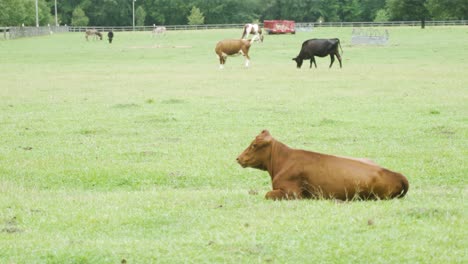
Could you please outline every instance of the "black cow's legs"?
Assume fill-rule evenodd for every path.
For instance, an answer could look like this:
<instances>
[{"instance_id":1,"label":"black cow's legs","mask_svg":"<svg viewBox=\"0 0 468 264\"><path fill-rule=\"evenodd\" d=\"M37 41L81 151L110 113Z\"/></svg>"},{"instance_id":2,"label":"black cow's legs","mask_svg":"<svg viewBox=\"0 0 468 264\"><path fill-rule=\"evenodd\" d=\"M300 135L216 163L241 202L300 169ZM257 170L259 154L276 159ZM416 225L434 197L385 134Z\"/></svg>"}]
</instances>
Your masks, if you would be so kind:
<instances>
[{"instance_id":1,"label":"black cow's legs","mask_svg":"<svg viewBox=\"0 0 468 264\"><path fill-rule=\"evenodd\" d=\"M340 68L342 68L342 59L340 55L338 54L336 54L338 60L340 65Z\"/></svg>"},{"instance_id":2,"label":"black cow's legs","mask_svg":"<svg viewBox=\"0 0 468 264\"><path fill-rule=\"evenodd\" d=\"M334 54L330 54L331 62L329 68L331 68L334 62L335 58L334 59Z\"/></svg>"},{"instance_id":3,"label":"black cow's legs","mask_svg":"<svg viewBox=\"0 0 468 264\"><path fill-rule=\"evenodd\" d=\"M314 64L316 69L317 67L316 62L314 57L312 56L310 60L310 68L312 68L312 64Z\"/></svg>"}]
</instances>

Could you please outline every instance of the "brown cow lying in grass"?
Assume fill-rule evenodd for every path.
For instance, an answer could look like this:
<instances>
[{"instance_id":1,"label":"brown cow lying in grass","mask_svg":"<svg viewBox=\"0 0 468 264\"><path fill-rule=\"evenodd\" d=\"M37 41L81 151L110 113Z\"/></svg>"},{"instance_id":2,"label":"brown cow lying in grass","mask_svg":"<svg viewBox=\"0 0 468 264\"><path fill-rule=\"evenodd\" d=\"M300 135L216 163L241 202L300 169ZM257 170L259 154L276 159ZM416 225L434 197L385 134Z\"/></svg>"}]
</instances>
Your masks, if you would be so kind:
<instances>
[{"instance_id":1,"label":"brown cow lying in grass","mask_svg":"<svg viewBox=\"0 0 468 264\"><path fill-rule=\"evenodd\" d=\"M369 160L335 156L291 148L273 138L268 131L264 130L256 137L250 145L237 159L238 163L243 167L250 167L267 171L271 177L273 190L266 193L266 199L288 199L319 198L344 200L361 199L382 199L401 198L407 193L409 186L407 178L401 174L383 168Z\"/></svg>"},{"instance_id":2,"label":"brown cow lying in grass","mask_svg":"<svg viewBox=\"0 0 468 264\"><path fill-rule=\"evenodd\" d=\"M216 46L215 51L219 59L220 63L220 69L223 69L227 58L227 56L231 56L238 55L242 54L246 59L245 64L246 67L249 67L250 59L248 53L251 46L253 40L235 39L227 39L218 42Z\"/></svg>"}]
</instances>

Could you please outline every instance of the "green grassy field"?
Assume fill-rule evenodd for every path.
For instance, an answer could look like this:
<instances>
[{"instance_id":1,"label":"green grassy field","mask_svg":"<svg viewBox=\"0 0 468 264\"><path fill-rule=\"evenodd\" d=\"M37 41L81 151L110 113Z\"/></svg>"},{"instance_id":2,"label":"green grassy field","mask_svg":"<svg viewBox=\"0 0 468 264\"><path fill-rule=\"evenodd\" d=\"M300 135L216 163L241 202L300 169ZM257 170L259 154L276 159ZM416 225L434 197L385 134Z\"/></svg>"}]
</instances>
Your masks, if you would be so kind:
<instances>
[{"instance_id":1,"label":"green grassy field","mask_svg":"<svg viewBox=\"0 0 468 264\"><path fill-rule=\"evenodd\" d=\"M214 48L217 40L240 37L240 30L171 31L163 38L151 38L150 33L116 33L113 45L102 41L85 41L83 33L70 33L0 42L0 263L119 263L125 260L129 263L468 263L467 242L468 108L468 27L431 27L425 28L389 28L390 44L386 46L350 46L351 28L317 28L312 32L287 35L266 36L264 43L251 47L252 66L245 70L242 57L228 58L225 70L219 70ZM267 172L241 168L234 160L262 129L269 129L274 137L292 147L339 155L370 158L383 166L406 175L410 182L410 189L405 199L340 203L326 200L264 201L264 194L272 187ZM299 71L291 59L297 55L302 41L316 37L340 37L344 53L343 69L336 64L328 70L329 58L317 58L318 69L308 69L308 60Z\"/></svg>"}]
</instances>

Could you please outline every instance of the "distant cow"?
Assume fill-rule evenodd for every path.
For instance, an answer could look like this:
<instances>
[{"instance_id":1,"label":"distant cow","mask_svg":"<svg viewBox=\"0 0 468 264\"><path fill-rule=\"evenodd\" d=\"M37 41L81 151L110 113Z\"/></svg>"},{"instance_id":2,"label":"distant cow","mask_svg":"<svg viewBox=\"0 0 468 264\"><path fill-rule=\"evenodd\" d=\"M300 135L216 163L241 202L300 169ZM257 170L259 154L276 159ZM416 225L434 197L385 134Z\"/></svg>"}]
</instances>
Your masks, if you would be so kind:
<instances>
[{"instance_id":1,"label":"distant cow","mask_svg":"<svg viewBox=\"0 0 468 264\"><path fill-rule=\"evenodd\" d=\"M88 36L93 36L94 38L95 39L100 38L98 39L102 40L102 34L98 31L94 29L89 29L85 31L85 37L88 42Z\"/></svg>"},{"instance_id":2,"label":"distant cow","mask_svg":"<svg viewBox=\"0 0 468 264\"><path fill-rule=\"evenodd\" d=\"M164 36L166 32L166 27L164 26L160 26L156 27L154 26L152 33L152 35L153 37L158 36Z\"/></svg>"},{"instance_id":3,"label":"distant cow","mask_svg":"<svg viewBox=\"0 0 468 264\"><path fill-rule=\"evenodd\" d=\"M114 35L113 31L112 30L108 32L108 39L109 43L113 43L112 42Z\"/></svg>"},{"instance_id":4,"label":"distant cow","mask_svg":"<svg viewBox=\"0 0 468 264\"><path fill-rule=\"evenodd\" d=\"M337 37L333 39L310 39L303 42L300 53L297 57L292 59L296 61L297 65L297 68L301 68L304 59L305 60L310 59L310 69L314 62L316 69L317 67L314 56L323 57L330 55L331 61L329 68L333 65L335 54L339 61L340 67L341 69L342 65L342 59L340 55L338 49L338 45L343 53L341 48L340 41Z\"/></svg>"},{"instance_id":5,"label":"distant cow","mask_svg":"<svg viewBox=\"0 0 468 264\"><path fill-rule=\"evenodd\" d=\"M409 186L407 178L401 174L381 167L370 160L335 156L291 148L273 138L268 131L264 130L253 140L249 147L240 154L236 161L243 167L250 167L262 170L268 171L272 181L272 191L267 192L265 198L270 199L288 199L319 198L344 200L359 199L382 199L401 198L407 193Z\"/></svg>"},{"instance_id":6,"label":"distant cow","mask_svg":"<svg viewBox=\"0 0 468 264\"><path fill-rule=\"evenodd\" d=\"M254 35L253 39L255 40L253 41L258 41L263 42L264 37L263 34L261 27L257 24L245 24L243 28L243 32L241 38L241 39L245 39L248 38L249 34L250 34Z\"/></svg>"},{"instance_id":7,"label":"distant cow","mask_svg":"<svg viewBox=\"0 0 468 264\"><path fill-rule=\"evenodd\" d=\"M220 69L223 69L227 58L227 56L242 55L246 58L245 63L245 67L249 67L250 62L250 58L248 54L250 48L253 40L237 39L227 39L218 42L216 46L215 51L219 59L220 63Z\"/></svg>"}]
</instances>

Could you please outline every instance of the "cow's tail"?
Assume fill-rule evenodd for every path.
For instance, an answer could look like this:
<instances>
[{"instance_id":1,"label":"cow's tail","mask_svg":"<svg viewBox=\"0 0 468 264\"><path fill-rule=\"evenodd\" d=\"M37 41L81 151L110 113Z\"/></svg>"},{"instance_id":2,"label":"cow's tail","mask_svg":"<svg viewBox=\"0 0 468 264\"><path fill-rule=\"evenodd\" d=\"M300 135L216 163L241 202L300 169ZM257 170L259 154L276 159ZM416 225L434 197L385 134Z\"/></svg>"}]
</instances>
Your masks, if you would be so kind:
<instances>
[{"instance_id":1,"label":"cow's tail","mask_svg":"<svg viewBox=\"0 0 468 264\"><path fill-rule=\"evenodd\" d=\"M402 185L402 191L400 193L397 197L400 198L404 197L408 191L409 187L409 183L407 179L407 178L402 175L401 183Z\"/></svg>"}]
</instances>

